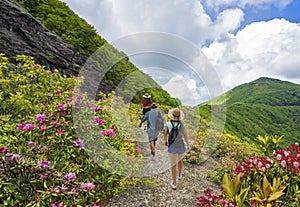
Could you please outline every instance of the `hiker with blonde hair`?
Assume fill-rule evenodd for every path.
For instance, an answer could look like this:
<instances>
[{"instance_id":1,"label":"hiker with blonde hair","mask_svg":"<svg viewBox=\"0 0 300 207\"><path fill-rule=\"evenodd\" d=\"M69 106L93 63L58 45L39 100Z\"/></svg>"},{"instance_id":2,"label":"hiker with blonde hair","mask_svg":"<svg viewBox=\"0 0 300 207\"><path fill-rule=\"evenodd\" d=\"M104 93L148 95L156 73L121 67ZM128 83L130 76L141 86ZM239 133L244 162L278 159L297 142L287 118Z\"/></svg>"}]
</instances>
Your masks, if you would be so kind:
<instances>
[{"instance_id":1,"label":"hiker with blonde hair","mask_svg":"<svg viewBox=\"0 0 300 207\"><path fill-rule=\"evenodd\" d=\"M188 151L190 148L189 141L187 135L185 126L183 122L184 116L184 115L183 111L178 108L174 108L170 110L169 110L168 114L169 120L166 124L164 130L164 138L165 144L168 148L168 153L170 160L171 164L171 168L172 180L170 184L171 188L175 190L177 187L177 177L179 181L180 180L182 179L183 163L183 158L185 154L186 150L186 145ZM183 135L184 139L183 141L182 137ZM178 169L178 175L177 172L177 167Z\"/></svg>"}]
</instances>

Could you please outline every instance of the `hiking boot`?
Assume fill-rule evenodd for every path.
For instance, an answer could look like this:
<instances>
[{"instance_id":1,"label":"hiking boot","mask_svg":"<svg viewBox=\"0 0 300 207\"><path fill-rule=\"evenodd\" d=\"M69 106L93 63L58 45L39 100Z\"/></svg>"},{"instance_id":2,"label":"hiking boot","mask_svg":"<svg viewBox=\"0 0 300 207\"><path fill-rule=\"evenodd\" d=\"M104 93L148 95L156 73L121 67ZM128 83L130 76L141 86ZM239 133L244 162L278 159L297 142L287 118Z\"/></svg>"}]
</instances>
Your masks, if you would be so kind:
<instances>
[{"instance_id":1,"label":"hiking boot","mask_svg":"<svg viewBox=\"0 0 300 207\"><path fill-rule=\"evenodd\" d=\"M172 182L170 183L170 187L174 190L176 190L177 186Z\"/></svg>"},{"instance_id":2,"label":"hiking boot","mask_svg":"<svg viewBox=\"0 0 300 207\"><path fill-rule=\"evenodd\" d=\"M182 178L182 174L180 175L178 175L178 180L181 180Z\"/></svg>"}]
</instances>

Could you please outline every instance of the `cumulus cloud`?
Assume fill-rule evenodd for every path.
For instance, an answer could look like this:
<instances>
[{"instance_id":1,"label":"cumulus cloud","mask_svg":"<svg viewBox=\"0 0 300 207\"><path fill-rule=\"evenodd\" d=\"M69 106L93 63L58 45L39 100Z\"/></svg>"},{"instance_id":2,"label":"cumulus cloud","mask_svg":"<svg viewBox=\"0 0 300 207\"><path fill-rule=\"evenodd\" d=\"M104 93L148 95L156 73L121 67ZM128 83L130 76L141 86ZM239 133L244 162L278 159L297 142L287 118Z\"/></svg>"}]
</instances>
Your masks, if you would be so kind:
<instances>
[{"instance_id":1,"label":"cumulus cloud","mask_svg":"<svg viewBox=\"0 0 300 207\"><path fill-rule=\"evenodd\" d=\"M294 82L298 82L300 79L300 71L299 73L300 60L299 56L300 52L300 24L292 23L284 19L275 19L268 21L257 22L246 26L243 30L239 31L236 35L228 35L226 40L213 42L210 46L201 48L221 77L222 83L226 90L243 83L252 81L262 76L277 78Z\"/></svg>"},{"instance_id":2,"label":"cumulus cloud","mask_svg":"<svg viewBox=\"0 0 300 207\"><path fill-rule=\"evenodd\" d=\"M187 40L201 49L216 71L218 76L207 77L207 83L211 84L212 80L220 80L225 91L243 83L252 81L262 76L266 76L300 83L300 72L299 68L300 62L300 33L299 24L292 23L284 19L276 19L252 23L238 30L245 17L245 8L256 8L261 9L273 7L284 8L291 4L292 0L217 0L213 1L207 0L193 0L189 1L183 0L100 0L90 0L86 1L78 0L63 0L77 13L95 27L101 36L110 42L138 33L147 32L159 32L174 35ZM177 69L176 75L167 78L157 77L159 73L150 73L154 80L160 80L164 88L173 94L176 81L184 80L176 90L176 97L180 98L184 104L193 102L191 98L201 102L209 99L212 94L216 96L217 92L210 93L205 87L205 83L200 83L198 78L184 68L179 66L174 62L170 65L169 60L162 56L154 59L148 55L140 58L140 62L133 62L141 69L148 67L168 68L169 71ZM147 38L145 43L159 51L169 46L160 41L150 41L152 38ZM217 11L214 20L209 16L206 10L209 8ZM181 56L187 53L185 48L181 48L176 55ZM145 42L145 37L132 41L133 45L139 41Z\"/></svg>"},{"instance_id":3,"label":"cumulus cloud","mask_svg":"<svg viewBox=\"0 0 300 207\"><path fill-rule=\"evenodd\" d=\"M121 1L113 0L104 0L100 1L94 0L85 1L79 0L63 0L81 16L85 18L90 24L94 25L98 32L108 41L112 41L127 35L141 32L152 31L166 32L171 34L178 35L191 41L198 45L202 44L209 39L214 40L217 36L225 34L237 28L243 19L243 12L238 9L229 9L221 13L215 22L211 20L210 16L205 11L201 3L195 0L190 1L182 0L142 0L125 0Z\"/></svg>"},{"instance_id":4,"label":"cumulus cloud","mask_svg":"<svg viewBox=\"0 0 300 207\"><path fill-rule=\"evenodd\" d=\"M209 95L208 89L204 86L198 87L196 82L197 81L191 78L189 79L183 77L179 75L175 75L165 84L161 86L166 90L174 97L176 97L180 99L180 100L184 100L184 104L194 106L198 104L199 104L199 100L208 99Z\"/></svg>"}]
</instances>

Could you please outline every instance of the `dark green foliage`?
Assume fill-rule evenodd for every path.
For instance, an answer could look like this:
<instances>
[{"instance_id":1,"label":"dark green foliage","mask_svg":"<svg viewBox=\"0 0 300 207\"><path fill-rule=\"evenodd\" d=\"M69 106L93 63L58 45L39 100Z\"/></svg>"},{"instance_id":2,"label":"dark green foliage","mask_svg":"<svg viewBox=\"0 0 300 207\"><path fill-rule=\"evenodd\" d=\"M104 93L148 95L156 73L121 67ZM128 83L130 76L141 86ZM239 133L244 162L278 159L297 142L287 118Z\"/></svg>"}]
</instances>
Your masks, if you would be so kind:
<instances>
[{"instance_id":1,"label":"dark green foliage","mask_svg":"<svg viewBox=\"0 0 300 207\"><path fill-rule=\"evenodd\" d=\"M258 135L268 135L272 136L276 135L280 136L284 136L283 146L299 140L300 122L300 85L274 79L266 78L261 78L250 83L244 84L233 89L222 95L223 97L226 96L226 109L227 107L226 117L225 130L241 138L248 137L254 141ZM205 118L210 119L210 107L209 102L199 106L200 114ZM222 104L221 97L215 98L215 102Z\"/></svg>"},{"instance_id":2,"label":"dark green foliage","mask_svg":"<svg viewBox=\"0 0 300 207\"><path fill-rule=\"evenodd\" d=\"M14 0L27 11L41 22L51 31L74 46L79 53L84 55L89 59L91 55L96 56L95 64L100 70L107 69L103 81L110 84L114 89L118 87L121 82L128 76L133 73L135 73L135 78L128 81L126 89L122 91L120 95L124 96L124 100L131 101L135 103L139 103L143 93L140 89L150 88L154 88L147 90L154 98L156 102L169 105L175 107L181 103L178 99L173 98L165 91L149 76L140 71L135 65L130 62L128 57L124 53L119 51L111 46L98 34L94 28L83 19L73 12L65 3L58 0ZM141 88L137 82L144 84ZM103 47L105 47L105 51L103 53ZM102 91L107 91L107 89L102 89ZM115 63L112 65L108 64Z\"/></svg>"},{"instance_id":3,"label":"dark green foliage","mask_svg":"<svg viewBox=\"0 0 300 207\"><path fill-rule=\"evenodd\" d=\"M42 22L47 28L73 45L78 51L78 52L88 56L94 52L97 48L105 44L107 42L99 36L93 27L84 20L74 13L65 3L58 0L14 0L18 3L27 11L32 15Z\"/></svg>"}]
</instances>

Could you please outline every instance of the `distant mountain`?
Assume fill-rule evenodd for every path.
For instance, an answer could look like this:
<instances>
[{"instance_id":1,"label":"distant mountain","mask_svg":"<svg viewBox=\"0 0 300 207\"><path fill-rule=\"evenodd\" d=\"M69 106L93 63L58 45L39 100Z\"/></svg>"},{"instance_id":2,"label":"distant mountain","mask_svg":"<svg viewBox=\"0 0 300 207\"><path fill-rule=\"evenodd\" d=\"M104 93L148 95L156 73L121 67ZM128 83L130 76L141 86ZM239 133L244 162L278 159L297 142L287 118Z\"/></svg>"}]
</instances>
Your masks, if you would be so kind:
<instances>
[{"instance_id":1,"label":"distant mountain","mask_svg":"<svg viewBox=\"0 0 300 207\"><path fill-rule=\"evenodd\" d=\"M200 113L206 118L210 119L210 105L213 103L220 106L226 104L226 115L225 130L241 138L247 137L253 140L259 135L270 135L272 136L277 135L279 136L284 135L285 144L300 140L300 85L280 80L263 77L252 82L240 85L225 93L220 96L215 98L208 102L204 103L199 106Z\"/></svg>"}]
</instances>

